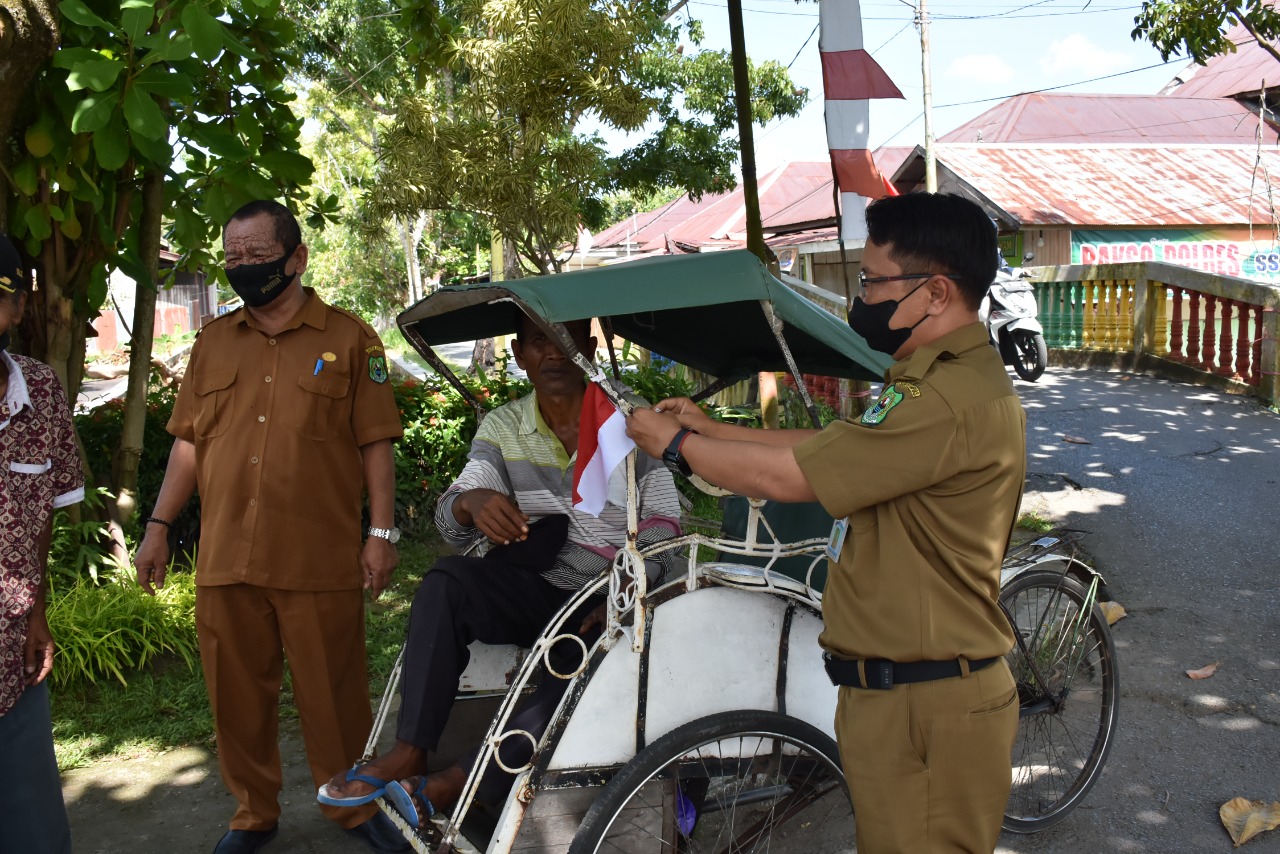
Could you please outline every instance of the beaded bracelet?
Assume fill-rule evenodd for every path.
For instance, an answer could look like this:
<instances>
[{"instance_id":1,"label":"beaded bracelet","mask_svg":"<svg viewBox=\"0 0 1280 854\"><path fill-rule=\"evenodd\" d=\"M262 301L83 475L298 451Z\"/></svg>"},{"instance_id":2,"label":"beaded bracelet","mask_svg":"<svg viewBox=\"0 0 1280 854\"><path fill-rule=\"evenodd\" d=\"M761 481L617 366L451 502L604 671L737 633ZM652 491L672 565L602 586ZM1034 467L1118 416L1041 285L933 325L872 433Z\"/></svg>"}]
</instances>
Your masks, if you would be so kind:
<instances>
[{"instance_id":1,"label":"beaded bracelet","mask_svg":"<svg viewBox=\"0 0 1280 854\"><path fill-rule=\"evenodd\" d=\"M146 524L156 523L164 526L167 528L172 528L172 523L163 519L156 517L150 517L146 519Z\"/></svg>"}]
</instances>

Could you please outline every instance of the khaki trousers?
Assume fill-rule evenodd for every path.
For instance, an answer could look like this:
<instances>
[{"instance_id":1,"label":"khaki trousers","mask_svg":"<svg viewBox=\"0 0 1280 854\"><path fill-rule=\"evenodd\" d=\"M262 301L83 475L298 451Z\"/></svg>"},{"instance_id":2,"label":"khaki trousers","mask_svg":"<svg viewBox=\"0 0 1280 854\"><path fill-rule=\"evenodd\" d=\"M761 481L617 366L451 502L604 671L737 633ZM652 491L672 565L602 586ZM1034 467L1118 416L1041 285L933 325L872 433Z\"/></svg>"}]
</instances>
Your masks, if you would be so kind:
<instances>
[{"instance_id":1,"label":"khaki trousers","mask_svg":"<svg viewBox=\"0 0 1280 854\"><path fill-rule=\"evenodd\" d=\"M230 822L231 829L264 830L275 824L281 811L278 802L282 779L278 737L278 709L284 657L288 658L309 766L316 788L359 759L372 726L367 674L362 590L319 592L279 590L244 584L197 587L196 620L206 684L215 720L219 763L224 783L240 805ZM372 817L377 808L373 803L353 808L320 807L326 816L348 829Z\"/></svg>"},{"instance_id":2,"label":"khaki trousers","mask_svg":"<svg viewBox=\"0 0 1280 854\"><path fill-rule=\"evenodd\" d=\"M1007 665L1002 660L968 676L897 686L887 691L840 687L835 729L854 806L858 854L991 854L995 849L1011 786L1011 753L1018 723L1018 697Z\"/></svg>"}]
</instances>

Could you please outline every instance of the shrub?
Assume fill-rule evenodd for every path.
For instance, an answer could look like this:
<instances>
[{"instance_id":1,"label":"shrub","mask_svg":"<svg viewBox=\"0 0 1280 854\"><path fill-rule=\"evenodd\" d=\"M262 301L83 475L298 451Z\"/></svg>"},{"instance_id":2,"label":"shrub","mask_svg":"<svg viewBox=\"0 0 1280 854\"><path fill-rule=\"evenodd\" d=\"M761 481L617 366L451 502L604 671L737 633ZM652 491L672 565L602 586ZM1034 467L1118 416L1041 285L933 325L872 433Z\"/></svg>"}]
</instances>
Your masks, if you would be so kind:
<instances>
[{"instance_id":1,"label":"shrub","mask_svg":"<svg viewBox=\"0 0 1280 854\"><path fill-rule=\"evenodd\" d=\"M194 617L195 584L193 572L171 570L161 591L154 598L141 590L129 569L119 568L103 575L101 584L83 576L64 591L51 594L47 615L57 652L52 678L57 686L73 682L94 684L110 675L127 686L127 674L147 666L160 654L174 654L192 670L199 662Z\"/></svg>"}]
</instances>

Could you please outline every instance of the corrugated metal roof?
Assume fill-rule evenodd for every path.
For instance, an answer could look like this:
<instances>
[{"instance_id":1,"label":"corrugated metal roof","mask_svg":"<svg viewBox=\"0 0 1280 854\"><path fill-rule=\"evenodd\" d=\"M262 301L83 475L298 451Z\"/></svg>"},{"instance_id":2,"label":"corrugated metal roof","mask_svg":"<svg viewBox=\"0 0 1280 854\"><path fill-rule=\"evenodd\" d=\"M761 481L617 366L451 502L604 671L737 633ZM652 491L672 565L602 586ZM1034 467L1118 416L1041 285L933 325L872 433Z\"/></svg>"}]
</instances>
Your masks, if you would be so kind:
<instances>
[{"instance_id":1,"label":"corrugated metal roof","mask_svg":"<svg viewBox=\"0 0 1280 854\"><path fill-rule=\"evenodd\" d=\"M938 163L1025 225L1131 226L1150 227L1269 223L1268 194L1280 195L1280 149L1249 146L1024 145L1020 144L980 145L945 143L937 145ZM904 177L920 163L917 154L903 171ZM1261 157L1262 168L1255 170L1255 160Z\"/></svg>"},{"instance_id":2,"label":"corrugated metal roof","mask_svg":"<svg viewBox=\"0 0 1280 854\"><path fill-rule=\"evenodd\" d=\"M975 143L1105 143L1244 144L1254 142L1259 121L1257 115L1238 101L1216 97L1170 99L1159 95L1112 95L1061 93L1034 93L1015 96L941 137L940 142ZM1264 141L1272 144L1280 140L1280 127L1267 124Z\"/></svg>"},{"instance_id":3,"label":"corrugated metal roof","mask_svg":"<svg viewBox=\"0 0 1280 854\"><path fill-rule=\"evenodd\" d=\"M1237 46L1236 52L1213 57L1204 67L1191 62L1161 94L1182 98L1223 98L1258 92L1265 80L1272 89L1280 82L1280 63L1263 49L1241 25L1227 32L1227 39Z\"/></svg>"}]
</instances>

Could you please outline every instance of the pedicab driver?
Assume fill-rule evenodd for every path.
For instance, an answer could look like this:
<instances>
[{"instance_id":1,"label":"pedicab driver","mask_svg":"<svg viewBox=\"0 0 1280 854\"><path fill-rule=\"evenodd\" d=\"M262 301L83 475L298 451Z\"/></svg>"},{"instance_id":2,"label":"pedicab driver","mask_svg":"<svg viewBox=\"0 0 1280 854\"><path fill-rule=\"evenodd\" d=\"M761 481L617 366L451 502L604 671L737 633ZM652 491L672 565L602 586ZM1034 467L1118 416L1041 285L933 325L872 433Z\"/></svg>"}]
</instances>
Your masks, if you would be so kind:
<instances>
[{"instance_id":1,"label":"pedicab driver","mask_svg":"<svg viewBox=\"0 0 1280 854\"><path fill-rule=\"evenodd\" d=\"M830 545L831 570L824 595L824 660L839 693L835 730L854 805L859 854L994 851L1011 785L1011 751L1018 721L1018 695L1002 656L1014 646L1011 630L998 606L999 570L1016 515L1025 474L1025 416L1010 379L976 314L995 271L995 235L982 209L956 195L916 194L882 199L869 206L859 295L850 309L850 324L873 348L895 357L878 400L856 423L835 422L824 430L761 431L714 422L687 399L667 400L631 415L627 431L648 453L740 494L790 502L818 500L837 521Z\"/></svg>"}]
</instances>

